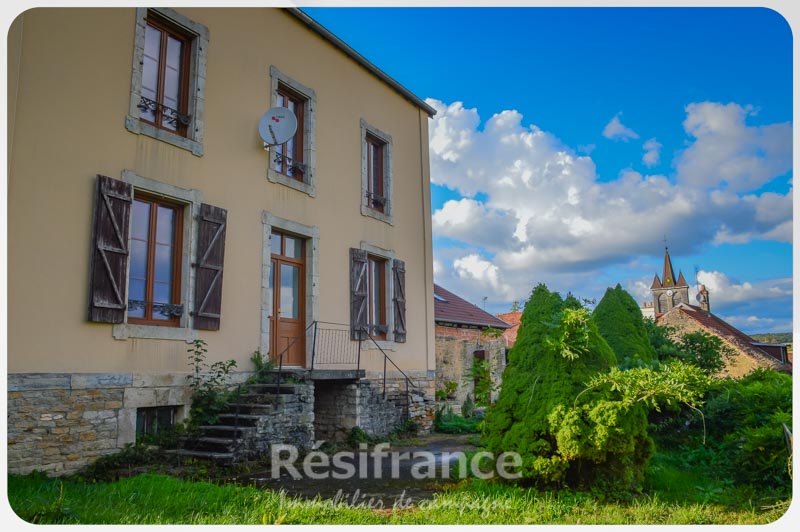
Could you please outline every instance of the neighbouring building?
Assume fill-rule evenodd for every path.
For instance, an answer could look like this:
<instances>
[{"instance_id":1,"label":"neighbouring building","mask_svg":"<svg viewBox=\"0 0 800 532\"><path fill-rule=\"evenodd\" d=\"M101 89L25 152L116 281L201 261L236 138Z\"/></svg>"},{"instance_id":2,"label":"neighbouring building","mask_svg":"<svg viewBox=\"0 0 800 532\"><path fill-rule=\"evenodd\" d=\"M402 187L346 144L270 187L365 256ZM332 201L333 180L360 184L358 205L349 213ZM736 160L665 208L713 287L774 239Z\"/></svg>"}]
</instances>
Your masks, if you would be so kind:
<instances>
[{"instance_id":1,"label":"neighbouring building","mask_svg":"<svg viewBox=\"0 0 800 532\"><path fill-rule=\"evenodd\" d=\"M681 271L676 280L668 248L665 247L663 274L661 278L656 273L651 287L652 301L644 303L641 309L644 316L655 320L660 325L674 327L677 334L700 331L719 337L734 353L727 363L725 373L735 377L743 376L758 367L768 367L783 371L792 371L792 362L785 344L770 344L757 341L720 318L711 312L710 294L705 285L701 285L696 296L699 306L689 304L689 287Z\"/></svg>"},{"instance_id":2,"label":"neighbouring building","mask_svg":"<svg viewBox=\"0 0 800 532\"><path fill-rule=\"evenodd\" d=\"M440 401L446 402L457 413L461 413L461 407L469 395L474 401L476 386L481 386L476 380L476 371L472 370L475 364L485 364L491 388L488 399L493 402L498 394L506 364L507 348L502 333L510 327L508 323L486 312L480 308L438 285L434 285L434 301L436 356L436 387Z\"/></svg>"},{"instance_id":3,"label":"neighbouring building","mask_svg":"<svg viewBox=\"0 0 800 532\"><path fill-rule=\"evenodd\" d=\"M243 382L253 369L249 359L256 350L298 373L297 391L257 422L257 434L300 443L339 437L356 425L374 433L387 433L405 415L427 427L431 423L435 361L428 128L433 109L300 10L268 8L36 8L20 14L8 31L8 466L13 473L42 470L62 475L135 441L157 420L168 423L185 418L189 408L187 351L195 340L207 342L208 364L233 358L238 366L232 382ZM291 108L298 120L297 133L283 144L266 149L256 129L263 112L275 106Z\"/></svg>"},{"instance_id":4,"label":"neighbouring building","mask_svg":"<svg viewBox=\"0 0 800 532\"><path fill-rule=\"evenodd\" d=\"M513 347L516 341L518 332L520 327L523 313L522 311L512 311L507 313L501 313L496 315L499 319L509 324L509 328L503 331L503 336L507 349Z\"/></svg>"}]
</instances>

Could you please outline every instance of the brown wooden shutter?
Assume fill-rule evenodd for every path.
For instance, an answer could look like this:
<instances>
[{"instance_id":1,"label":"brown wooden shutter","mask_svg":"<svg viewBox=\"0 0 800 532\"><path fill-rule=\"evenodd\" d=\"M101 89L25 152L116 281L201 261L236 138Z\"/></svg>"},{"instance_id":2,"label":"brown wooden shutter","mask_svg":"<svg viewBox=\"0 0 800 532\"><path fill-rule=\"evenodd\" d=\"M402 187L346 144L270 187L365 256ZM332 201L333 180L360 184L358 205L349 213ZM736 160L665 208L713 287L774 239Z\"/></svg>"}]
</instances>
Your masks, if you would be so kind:
<instances>
[{"instance_id":1,"label":"brown wooden shutter","mask_svg":"<svg viewBox=\"0 0 800 532\"><path fill-rule=\"evenodd\" d=\"M368 255L366 251L354 248L350 248L350 287L351 303L350 307L351 337L352 340L366 339L367 335L366 331L368 326Z\"/></svg>"},{"instance_id":2,"label":"brown wooden shutter","mask_svg":"<svg viewBox=\"0 0 800 532\"><path fill-rule=\"evenodd\" d=\"M122 181L98 175L94 211L93 244L90 280L90 293L88 315L89 321L109 323L123 323L127 297L127 273L129 252L128 239L132 198L132 186Z\"/></svg>"},{"instance_id":3,"label":"brown wooden shutter","mask_svg":"<svg viewBox=\"0 0 800 532\"><path fill-rule=\"evenodd\" d=\"M198 227L198 234L197 257L195 277L195 297L193 317L193 328L203 330L220 330L224 255L227 213L225 209L201 203Z\"/></svg>"},{"instance_id":4,"label":"brown wooden shutter","mask_svg":"<svg viewBox=\"0 0 800 532\"><path fill-rule=\"evenodd\" d=\"M394 321L394 342L406 342L406 306L405 283L405 265L404 261L395 259L393 262L393 269L394 295L393 299Z\"/></svg>"}]
</instances>

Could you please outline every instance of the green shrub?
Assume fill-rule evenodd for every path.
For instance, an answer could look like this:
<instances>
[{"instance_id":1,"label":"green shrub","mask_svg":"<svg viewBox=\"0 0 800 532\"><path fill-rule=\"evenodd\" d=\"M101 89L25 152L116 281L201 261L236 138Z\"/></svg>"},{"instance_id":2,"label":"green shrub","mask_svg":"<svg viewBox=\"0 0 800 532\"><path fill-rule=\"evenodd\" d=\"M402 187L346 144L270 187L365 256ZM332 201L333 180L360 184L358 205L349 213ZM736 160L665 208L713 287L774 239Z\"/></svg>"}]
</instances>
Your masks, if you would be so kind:
<instances>
[{"instance_id":1,"label":"green shrub","mask_svg":"<svg viewBox=\"0 0 800 532\"><path fill-rule=\"evenodd\" d=\"M618 283L615 288L608 288L592 314L592 318L597 325L599 332L608 343L614 352L622 368L639 367L651 367L653 362L656 358L654 349L650 342L642 313L636 302Z\"/></svg>"},{"instance_id":2,"label":"green shrub","mask_svg":"<svg viewBox=\"0 0 800 532\"><path fill-rule=\"evenodd\" d=\"M475 410L475 402L472 400L471 395L468 394L462 406L461 412L463 417L468 419L473 417Z\"/></svg>"},{"instance_id":3,"label":"green shrub","mask_svg":"<svg viewBox=\"0 0 800 532\"><path fill-rule=\"evenodd\" d=\"M191 395L190 424L194 427L205 425L214 425L218 420L218 415L227 410L232 394L226 388L231 370L237 366L235 360L219 361L214 363L210 366L205 362L207 350L205 341L198 339L193 342L193 346L187 350L189 354L189 363L192 368L192 373L188 376Z\"/></svg>"},{"instance_id":4,"label":"green shrub","mask_svg":"<svg viewBox=\"0 0 800 532\"><path fill-rule=\"evenodd\" d=\"M267 357L264 357L259 350L255 350L250 359L254 366L255 370L254 376L247 380L252 384L267 384L272 382L273 378L274 362Z\"/></svg>"},{"instance_id":5,"label":"green shrub","mask_svg":"<svg viewBox=\"0 0 800 532\"><path fill-rule=\"evenodd\" d=\"M446 408L443 407L436 410L434 417L434 431L447 434L458 434L475 433L479 432L478 428L480 421L472 419L467 419L454 413L451 406Z\"/></svg>"}]
</instances>

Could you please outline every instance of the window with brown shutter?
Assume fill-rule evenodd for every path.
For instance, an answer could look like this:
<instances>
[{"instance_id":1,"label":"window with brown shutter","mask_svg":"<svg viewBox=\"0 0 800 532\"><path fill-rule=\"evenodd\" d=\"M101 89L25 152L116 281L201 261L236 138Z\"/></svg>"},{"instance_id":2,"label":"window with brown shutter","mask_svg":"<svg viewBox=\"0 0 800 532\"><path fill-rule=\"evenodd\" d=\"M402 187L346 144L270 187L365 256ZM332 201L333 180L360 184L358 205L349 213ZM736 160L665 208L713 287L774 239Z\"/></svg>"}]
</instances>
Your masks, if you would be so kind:
<instances>
[{"instance_id":1,"label":"window with brown shutter","mask_svg":"<svg viewBox=\"0 0 800 532\"><path fill-rule=\"evenodd\" d=\"M351 297L350 306L351 340L367 339L366 333L368 326L369 301L368 298L369 293L368 268L368 255L366 251L355 248L350 248L350 293Z\"/></svg>"},{"instance_id":2,"label":"window with brown shutter","mask_svg":"<svg viewBox=\"0 0 800 532\"><path fill-rule=\"evenodd\" d=\"M396 259L393 262L393 280L394 296L393 300L394 322L394 341L402 343L406 341L406 306L405 283L405 265L404 261Z\"/></svg>"},{"instance_id":3,"label":"window with brown shutter","mask_svg":"<svg viewBox=\"0 0 800 532\"><path fill-rule=\"evenodd\" d=\"M222 287L227 213L225 209L205 204L201 204L198 226L197 256L195 280L195 301L193 315L194 328L202 330L219 330L221 317Z\"/></svg>"},{"instance_id":4,"label":"window with brown shutter","mask_svg":"<svg viewBox=\"0 0 800 532\"><path fill-rule=\"evenodd\" d=\"M385 209L388 199L385 194L386 187L384 180L384 156L385 142L372 135L366 135L367 157L367 199L369 207L381 213L385 212Z\"/></svg>"},{"instance_id":5,"label":"window with brown shutter","mask_svg":"<svg viewBox=\"0 0 800 532\"><path fill-rule=\"evenodd\" d=\"M109 177L98 175L95 201L94 228L90 281L89 320L94 322L123 323L126 307L126 276L129 255L128 238L132 197L132 188L130 184Z\"/></svg>"},{"instance_id":6,"label":"window with brown shutter","mask_svg":"<svg viewBox=\"0 0 800 532\"><path fill-rule=\"evenodd\" d=\"M388 331L386 319L386 282L385 280L387 260L373 255L368 255L368 322L368 329L370 334L376 339L385 339Z\"/></svg>"},{"instance_id":7,"label":"window with brown shutter","mask_svg":"<svg viewBox=\"0 0 800 532\"><path fill-rule=\"evenodd\" d=\"M304 181L305 166L303 163L304 139L304 114L307 103L307 99L283 84L278 84L277 103L279 107L286 107L294 113L297 119L297 129L293 137L283 144L275 146L275 171L302 182Z\"/></svg>"}]
</instances>

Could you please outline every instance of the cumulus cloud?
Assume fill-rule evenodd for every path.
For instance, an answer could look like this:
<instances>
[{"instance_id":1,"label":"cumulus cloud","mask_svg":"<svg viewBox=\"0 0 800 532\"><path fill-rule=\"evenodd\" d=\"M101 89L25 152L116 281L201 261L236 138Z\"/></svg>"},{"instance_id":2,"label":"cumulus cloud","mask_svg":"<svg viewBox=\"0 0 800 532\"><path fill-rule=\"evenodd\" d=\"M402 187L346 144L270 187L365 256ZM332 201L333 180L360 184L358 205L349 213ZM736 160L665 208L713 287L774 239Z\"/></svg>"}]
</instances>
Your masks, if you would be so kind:
<instances>
[{"instance_id":1,"label":"cumulus cloud","mask_svg":"<svg viewBox=\"0 0 800 532\"><path fill-rule=\"evenodd\" d=\"M791 123L781 123L758 126L747 126L746 119L756 113L751 106L741 106L735 103L723 104L711 102L691 103L686 108L687 117L683 124L686 133L695 139L677 160L678 179L680 183L702 188L721 187L736 192L754 191L772 180L789 172L792 167Z\"/></svg>"},{"instance_id":2,"label":"cumulus cloud","mask_svg":"<svg viewBox=\"0 0 800 532\"><path fill-rule=\"evenodd\" d=\"M660 159L660 151L662 147L661 143L657 142L656 138L651 138L644 143L643 148L645 152L642 158L642 161L646 166L651 167L659 163Z\"/></svg>"},{"instance_id":3,"label":"cumulus cloud","mask_svg":"<svg viewBox=\"0 0 800 532\"><path fill-rule=\"evenodd\" d=\"M748 334L787 332L792 330L792 320L778 319L745 314L746 315L739 315L721 316L721 318L730 324Z\"/></svg>"},{"instance_id":4,"label":"cumulus cloud","mask_svg":"<svg viewBox=\"0 0 800 532\"><path fill-rule=\"evenodd\" d=\"M756 238L792 242L792 193L741 193L728 188L695 186L692 180L623 169L613 181L599 181L592 159L564 144L557 136L525 122L520 112L509 110L493 115L483 124L477 110L466 108L459 102L449 104L428 99L438 114L431 121L431 181L456 191L463 197L446 202L433 215L433 234L456 241L457 245L436 245L436 280L474 303L487 295L489 304L526 299L537 282L546 282L550 288L564 292L571 290L586 298L601 295L606 287L627 279L600 279L596 273L609 266L629 264L631 257L651 255L663 235L668 234L673 255L696 252L712 242L748 242ZM638 281L628 282L626 287L640 302L648 298L652 272ZM727 297L720 292L712 296L712 305L725 308ZM720 291L742 284L730 279ZM635 279L642 268L630 270Z\"/></svg>"},{"instance_id":5,"label":"cumulus cloud","mask_svg":"<svg viewBox=\"0 0 800 532\"><path fill-rule=\"evenodd\" d=\"M698 282L705 285L710 293L709 297L713 313L715 308L724 308L734 303L751 302L760 300L781 299L792 298L792 278L769 279L757 282L742 282L729 278L725 273L717 271L709 271L699 270L697 276Z\"/></svg>"},{"instance_id":6,"label":"cumulus cloud","mask_svg":"<svg viewBox=\"0 0 800 532\"><path fill-rule=\"evenodd\" d=\"M621 113L619 113L613 117L605 127L602 133L603 137L613 140L621 140L625 142L631 139L638 139L639 135L631 129L623 125L620 120Z\"/></svg>"}]
</instances>

